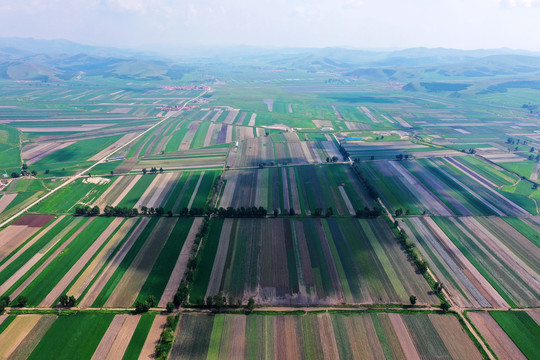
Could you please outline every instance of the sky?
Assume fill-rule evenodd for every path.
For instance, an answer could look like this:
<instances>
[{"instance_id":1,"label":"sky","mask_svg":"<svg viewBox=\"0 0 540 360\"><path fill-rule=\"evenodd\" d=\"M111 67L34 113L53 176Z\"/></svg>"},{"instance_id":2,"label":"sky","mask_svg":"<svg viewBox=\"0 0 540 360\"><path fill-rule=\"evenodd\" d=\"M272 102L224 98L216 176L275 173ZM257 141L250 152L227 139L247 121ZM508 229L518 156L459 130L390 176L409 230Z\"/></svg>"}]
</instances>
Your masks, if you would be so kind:
<instances>
[{"instance_id":1,"label":"sky","mask_svg":"<svg viewBox=\"0 0 540 360\"><path fill-rule=\"evenodd\" d=\"M540 0L196 0L0 0L0 37L30 37L42 39L65 39L86 44L152 50L185 46L221 46L242 45L284 47L347 47L369 49L394 49L424 46L469 49L510 47L509 48L540 51Z\"/></svg>"}]
</instances>

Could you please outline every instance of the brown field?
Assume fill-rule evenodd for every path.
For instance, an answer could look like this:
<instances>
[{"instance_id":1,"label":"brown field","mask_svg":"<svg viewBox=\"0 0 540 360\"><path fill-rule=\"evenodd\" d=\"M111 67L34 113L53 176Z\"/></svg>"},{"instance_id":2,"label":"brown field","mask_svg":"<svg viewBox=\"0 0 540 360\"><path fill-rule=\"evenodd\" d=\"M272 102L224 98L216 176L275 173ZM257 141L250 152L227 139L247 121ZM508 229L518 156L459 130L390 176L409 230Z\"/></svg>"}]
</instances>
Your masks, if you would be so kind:
<instances>
[{"instance_id":1,"label":"brown field","mask_svg":"<svg viewBox=\"0 0 540 360\"><path fill-rule=\"evenodd\" d=\"M185 150L189 150L194 137L199 127L200 123L200 121L194 121L190 123L190 124L187 132L182 140L178 150L181 151Z\"/></svg>"},{"instance_id":2,"label":"brown field","mask_svg":"<svg viewBox=\"0 0 540 360\"><path fill-rule=\"evenodd\" d=\"M91 287L85 297L80 302L79 307L87 307L91 306L105 286L120 264L133 244L145 228L149 221L149 218L143 218L132 233L108 264L95 282Z\"/></svg>"},{"instance_id":3,"label":"brown field","mask_svg":"<svg viewBox=\"0 0 540 360\"><path fill-rule=\"evenodd\" d=\"M167 173L155 175L155 178L137 202L134 207L139 209L143 206L152 207L158 207L163 202L164 198L167 193L174 185L177 180L179 173L177 172L167 172Z\"/></svg>"},{"instance_id":4,"label":"brown field","mask_svg":"<svg viewBox=\"0 0 540 360\"><path fill-rule=\"evenodd\" d=\"M135 177L125 176L119 176L101 195L92 205L98 206L101 210L107 205L113 204L114 202L118 203L122 200L118 198L123 191L130 186L132 181Z\"/></svg>"},{"instance_id":5,"label":"brown field","mask_svg":"<svg viewBox=\"0 0 540 360\"><path fill-rule=\"evenodd\" d=\"M155 359L155 348L159 341L162 332L166 324L167 315L157 315L154 320L144 344L138 360L150 360Z\"/></svg>"},{"instance_id":6,"label":"brown field","mask_svg":"<svg viewBox=\"0 0 540 360\"><path fill-rule=\"evenodd\" d=\"M53 215L24 215L12 223L11 225L22 225L30 227L35 227L40 228L42 227L52 220L55 216Z\"/></svg>"},{"instance_id":7,"label":"brown field","mask_svg":"<svg viewBox=\"0 0 540 360\"><path fill-rule=\"evenodd\" d=\"M526 358L506 333L491 316L488 312L468 312L467 315L472 321L474 325L479 331L500 360L525 360Z\"/></svg>"},{"instance_id":8,"label":"brown field","mask_svg":"<svg viewBox=\"0 0 540 360\"><path fill-rule=\"evenodd\" d=\"M250 118L250 120L248 124L248 126L255 126L257 113L253 113Z\"/></svg>"},{"instance_id":9,"label":"brown field","mask_svg":"<svg viewBox=\"0 0 540 360\"><path fill-rule=\"evenodd\" d=\"M98 360L105 359L115 360L116 359L121 359L129 343L137 325L140 319L140 315L132 315L122 314L120 315L116 315L106 331L93 355L92 359Z\"/></svg>"},{"instance_id":10,"label":"brown field","mask_svg":"<svg viewBox=\"0 0 540 360\"><path fill-rule=\"evenodd\" d=\"M27 359L32 352L39 343L42 338L58 317L54 315L43 315L35 326L31 330L26 337L9 356L10 360L19 360Z\"/></svg>"},{"instance_id":11,"label":"brown field","mask_svg":"<svg viewBox=\"0 0 540 360\"><path fill-rule=\"evenodd\" d=\"M9 204L14 200L17 195L17 193L12 193L14 194L4 194L0 199L0 213L2 213Z\"/></svg>"},{"instance_id":12,"label":"brown field","mask_svg":"<svg viewBox=\"0 0 540 360\"><path fill-rule=\"evenodd\" d=\"M36 132L40 133L55 132L84 132L98 130L107 127L117 125L114 123L110 123L108 124L86 124L78 126L73 126L41 127L24 127L14 126L18 129L23 132Z\"/></svg>"},{"instance_id":13,"label":"brown field","mask_svg":"<svg viewBox=\"0 0 540 360\"><path fill-rule=\"evenodd\" d=\"M19 315L13 321L0 335L0 359L6 359L11 358L11 355L17 348L29 335L32 330L39 322L42 316L40 315Z\"/></svg>"},{"instance_id":14,"label":"brown field","mask_svg":"<svg viewBox=\"0 0 540 360\"><path fill-rule=\"evenodd\" d=\"M27 243L15 254L8 260L1 265L0 268L0 272L4 270L5 268L15 260L31 246L37 241L52 228L59 222L63 219L65 215L61 215L52 223L45 229L39 234L32 239L32 240ZM0 239L1 237L2 231L1 233L0 231Z\"/></svg>"}]
</instances>

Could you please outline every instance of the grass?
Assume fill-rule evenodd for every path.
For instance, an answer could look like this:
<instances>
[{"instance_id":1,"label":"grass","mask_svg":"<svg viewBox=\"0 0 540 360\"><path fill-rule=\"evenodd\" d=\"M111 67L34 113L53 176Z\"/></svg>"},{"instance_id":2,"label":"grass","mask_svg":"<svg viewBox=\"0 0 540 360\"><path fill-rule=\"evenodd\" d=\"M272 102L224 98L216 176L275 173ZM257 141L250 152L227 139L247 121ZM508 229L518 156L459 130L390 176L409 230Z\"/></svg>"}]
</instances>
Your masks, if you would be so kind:
<instances>
[{"instance_id":1,"label":"grass","mask_svg":"<svg viewBox=\"0 0 540 360\"><path fill-rule=\"evenodd\" d=\"M167 242L163 248L158 258L139 294L137 300L144 301L151 295L154 295L159 300L165 288L176 263L176 261L184 244L187 235L193 222L193 219L184 219L180 218L177 222L171 233Z\"/></svg>"},{"instance_id":2,"label":"grass","mask_svg":"<svg viewBox=\"0 0 540 360\"><path fill-rule=\"evenodd\" d=\"M143 314L140 319L123 356L122 360L137 360L142 350L145 341L156 315L155 313L150 313L146 314Z\"/></svg>"},{"instance_id":3,"label":"grass","mask_svg":"<svg viewBox=\"0 0 540 360\"><path fill-rule=\"evenodd\" d=\"M123 199L122 199L118 205L120 207L126 207L130 208L134 207L137 202L156 177L150 174L147 174L142 176Z\"/></svg>"},{"instance_id":4,"label":"grass","mask_svg":"<svg viewBox=\"0 0 540 360\"><path fill-rule=\"evenodd\" d=\"M520 311L505 312L499 311L491 311L490 314L495 320L499 324L512 340L528 359L540 359L540 344L538 340L540 337L540 327L526 312Z\"/></svg>"},{"instance_id":5,"label":"grass","mask_svg":"<svg viewBox=\"0 0 540 360\"><path fill-rule=\"evenodd\" d=\"M106 331L115 314L106 314L83 312L77 314L68 316L60 316L52 325L29 357L30 360L45 359L67 360L78 359L90 359Z\"/></svg>"},{"instance_id":6,"label":"grass","mask_svg":"<svg viewBox=\"0 0 540 360\"><path fill-rule=\"evenodd\" d=\"M224 219L212 219L210 222L208 234L204 240L203 246L199 251L199 258L193 283L190 287L190 293L189 297L191 303L195 303L197 299L204 298L211 274L213 263L215 258L223 224Z\"/></svg>"}]
</instances>

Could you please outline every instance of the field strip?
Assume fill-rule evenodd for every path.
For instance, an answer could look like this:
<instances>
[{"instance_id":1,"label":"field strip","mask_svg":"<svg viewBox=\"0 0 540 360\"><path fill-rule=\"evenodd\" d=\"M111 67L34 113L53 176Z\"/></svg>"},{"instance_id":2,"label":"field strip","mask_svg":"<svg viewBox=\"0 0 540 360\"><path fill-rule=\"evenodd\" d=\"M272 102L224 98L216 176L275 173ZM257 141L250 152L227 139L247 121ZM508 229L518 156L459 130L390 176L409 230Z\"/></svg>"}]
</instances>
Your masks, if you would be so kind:
<instances>
[{"instance_id":1,"label":"field strip","mask_svg":"<svg viewBox=\"0 0 540 360\"><path fill-rule=\"evenodd\" d=\"M465 256L431 218L424 218L425 222L428 226L436 235L440 242L461 265L463 270L471 276L470 280L474 279L481 288L479 289L486 300L490 302L492 306L503 308L511 308L500 295L472 264Z\"/></svg>"},{"instance_id":2,"label":"field strip","mask_svg":"<svg viewBox=\"0 0 540 360\"><path fill-rule=\"evenodd\" d=\"M503 260L505 264L518 273L521 278L526 282L538 293L540 293L540 281L536 275L537 273L532 269L512 251L495 236L490 233L487 229L474 218L461 218L462 222L492 251L493 251ZM533 252L535 249L531 247Z\"/></svg>"},{"instance_id":3,"label":"field strip","mask_svg":"<svg viewBox=\"0 0 540 360\"><path fill-rule=\"evenodd\" d=\"M359 107L357 107L357 109L363 111L370 119L372 121L375 123L382 123L382 121L381 121L375 117L367 107L363 106Z\"/></svg>"},{"instance_id":4,"label":"field strip","mask_svg":"<svg viewBox=\"0 0 540 360\"><path fill-rule=\"evenodd\" d=\"M7 319L9 315L6 313L2 314L4 315L0 315L0 325Z\"/></svg>"},{"instance_id":5,"label":"field strip","mask_svg":"<svg viewBox=\"0 0 540 360\"><path fill-rule=\"evenodd\" d=\"M492 188L497 188L497 185L492 182L479 174L465 165L450 157L444 157L443 159L448 163L454 166L460 170L474 180L481 182L485 185L487 185Z\"/></svg>"},{"instance_id":6,"label":"field strip","mask_svg":"<svg viewBox=\"0 0 540 360\"><path fill-rule=\"evenodd\" d=\"M26 225L10 225L5 229L0 232L0 261L6 258L22 244L41 229L40 227L30 227Z\"/></svg>"},{"instance_id":7,"label":"field strip","mask_svg":"<svg viewBox=\"0 0 540 360\"><path fill-rule=\"evenodd\" d=\"M172 174L165 185L164 189L159 196L156 201L154 207L156 207L163 204L164 206L167 202L165 200L170 198L175 189L177 182L179 181L183 174L184 173L180 171L178 171L170 173Z\"/></svg>"},{"instance_id":8,"label":"field strip","mask_svg":"<svg viewBox=\"0 0 540 360\"><path fill-rule=\"evenodd\" d=\"M225 143L230 143L232 142L233 134L234 127L232 126L228 126L226 130L226 134Z\"/></svg>"},{"instance_id":9,"label":"field strip","mask_svg":"<svg viewBox=\"0 0 540 360\"><path fill-rule=\"evenodd\" d=\"M291 167L288 168L288 169L290 181L291 187L290 185L290 190L292 199L293 207L297 213L301 213L301 207L298 189L298 185L297 185L295 169Z\"/></svg>"},{"instance_id":10,"label":"field strip","mask_svg":"<svg viewBox=\"0 0 540 360\"><path fill-rule=\"evenodd\" d=\"M129 315L124 314L120 314L115 316L109 326L107 330L103 336L91 359L94 360L106 359L108 354L112 347L116 337L123 326L124 323Z\"/></svg>"},{"instance_id":11,"label":"field strip","mask_svg":"<svg viewBox=\"0 0 540 360\"><path fill-rule=\"evenodd\" d=\"M158 222L152 233L148 237L138 253L135 257L112 293L105 303L106 307L118 306L123 307L130 307L135 301L139 293L170 235L175 225L178 220L174 218L161 218Z\"/></svg>"},{"instance_id":12,"label":"field strip","mask_svg":"<svg viewBox=\"0 0 540 360\"><path fill-rule=\"evenodd\" d=\"M489 345L499 359L503 360L525 360L526 358L506 333L491 316L488 312L485 312L468 312L467 315L472 321L475 326Z\"/></svg>"},{"instance_id":13,"label":"field strip","mask_svg":"<svg viewBox=\"0 0 540 360\"><path fill-rule=\"evenodd\" d=\"M4 211L7 206L15 199L18 194L16 193L12 193L14 194L7 194L3 195L0 199L0 213Z\"/></svg>"},{"instance_id":14,"label":"field strip","mask_svg":"<svg viewBox=\"0 0 540 360\"><path fill-rule=\"evenodd\" d=\"M470 336L463 330L462 326L459 322L457 317L447 317L437 314L428 314L427 316L439 335L446 347L452 359L466 359L470 360L475 358L481 360L482 360L482 357L476 348L472 341L468 341ZM455 345L459 343L459 347Z\"/></svg>"},{"instance_id":15,"label":"field strip","mask_svg":"<svg viewBox=\"0 0 540 360\"><path fill-rule=\"evenodd\" d=\"M445 175L453 181L460 186L467 192L471 195L473 196L479 201L490 208L492 210L498 215L501 216L506 216L506 214L497 208L470 188L466 185L464 184L448 172L441 168L439 168L439 171ZM501 196L503 195L498 194Z\"/></svg>"},{"instance_id":16,"label":"field strip","mask_svg":"<svg viewBox=\"0 0 540 360\"><path fill-rule=\"evenodd\" d=\"M37 324L41 318L41 315L18 315L0 335L0 359L8 359L23 340L27 337L30 332Z\"/></svg>"},{"instance_id":17,"label":"field strip","mask_svg":"<svg viewBox=\"0 0 540 360\"><path fill-rule=\"evenodd\" d=\"M40 198L34 201L0 224L0 229L23 214L41 201L80 178L90 171L95 167L104 162L106 158L112 155L143 136L167 120L174 115L176 115L185 108L188 104L204 95L208 91L203 91L201 94L185 102L180 110L176 111L171 111L166 115L162 119L134 138L117 148L89 167L70 178L62 184L45 194Z\"/></svg>"},{"instance_id":18,"label":"field strip","mask_svg":"<svg viewBox=\"0 0 540 360\"><path fill-rule=\"evenodd\" d=\"M149 218L145 217L141 221L113 258L107 265L103 272L91 287L86 295L79 304L79 307L87 307L92 305L101 292L124 258L136 240L142 232L150 220Z\"/></svg>"},{"instance_id":19,"label":"field strip","mask_svg":"<svg viewBox=\"0 0 540 360\"><path fill-rule=\"evenodd\" d=\"M403 182L406 186L414 195L418 195L418 198L423 206L427 208L429 207L432 212L438 215L449 216L454 215L443 202L434 195L415 177L402 165L394 161L385 162L393 167L396 173L397 174L401 175L404 180Z\"/></svg>"},{"instance_id":20,"label":"field strip","mask_svg":"<svg viewBox=\"0 0 540 360\"><path fill-rule=\"evenodd\" d=\"M287 177L287 169L283 167L281 169L281 174L283 186L283 190L284 208L286 211L290 209L289 198L289 191ZM300 209L294 209L299 212L300 212Z\"/></svg>"},{"instance_id":21,"label":"field strip","mask_svg":"<svg viewBox=\"0 0 540 360\"><path fill-rule=\"evenodd\" d=\"M181 190L175 203L174 204L172 209L173 213L175 213L180 209L178 209L181 203L183 197L185 193L189 183L193 175L193 172L189 172L189 174Z\"/></svg>"},{"instance_id":22,"label":"field strip","mask_svg":"<svg viewBox=\"0 0 540 360\"><path fill-rule=\"evenodd\" d=\"M167 315L156 315L156 316L149 331L138 359L141 360L151 360L155 359L155 350L156 346L159 342L162 331L166 324Z\"/></svg>"},{"instance_id":23,"label":"field strip","mask_svg":"<svg viewBox=\"0 0 540 360\"><path fill-rule=\"evenodd\" d=\"M191 209L191 207L197 195L197 193L203 178L205 173L206 172L202 171L199 177L198 181L191 197L187 207L189 209Z\"/></svg>"},{"instance_id":24,"label":"field strip","mask_svg":"<svg viewBox=\"0 0 540 360\"><path fill-rule=\"evenodd\" d=\"M12 352L10 356L10 360L22 360L27 359L37 346L43 337L48 331L53 324L57 320L57 316L53 315L42 315L40 319L37 323L31 330L23 341L19 343L16 349Z\"/></svg>"},{"instance_id":25,"label":"field strip","mask_svg":"<svg viewBox=\"0 0 540 360\"><path fill-rule=\"evenodd\" d=\"M529 179L534 181L538 180L539 173L540 171L540 163L536 163L534 168Z\"/></svg>"},{"instance_id":26,"label":"field strip","mask_svg":"<svg viewBox=\"0 0 540 360\"><path fill-rule=\"evenodd\" d=\"M255 123L257 115L256 113L253 113L250 118L248 125L248 126L252 127L255 126Z\"/></svg>"},{"instance_id":27,"label":"field strip","mask_svg":"<svg viewBox=\"0 0 540 360\"><path fill-rule=\"evenodd\" d=\"M63 251L72 241L76 239L79 234L92 222L92 218L91 220L85 222L80 228L76 230L70 238L66 240L63 244L59 246L57 250L47 258L43 264L18 287L11 295L12 298L16 298L30 283L36 279L47 266L59 256ZM0 293L2 292L0 289Z\"/></svg>"},{"instance_id":28,"label":"field strip","mask_svg":"<svg viewBox=\"0 0 540 360\"><path fill-rule=\"evenodd\" d=\"M124 189L121 194L117 197L111 205L112 206L114 207L118 205L129 192L135 185L140 179L143 175L139 174L135 176L134 176L131 181Z\"/></svg>"},{"instance_id":29,"label":"field strip","mask_svg":"<svg viewBox=\"0 0 540 360\"><path fill-rule=\"evenodd\" d=\"M40 152L34 155L32 155L30 159L25 162L29 165L31 165L39 161L47 156L52 153L65 148L75 143L77 141L66 141L68 142L57 143L53 143L54 145L46 150L47 151ZM23 156L21 157L25 158L27 157Z\"/></svg>"},{"instance_id":30,"label":"field strip","mask_svg":"<svg viewBox=\"0 0 540 360\"><path fill-rule=\"evenodd\" d=\"M99 236L73 266L64 276L38 306L39 307L44 307L53 306L62 293L66 288L75 278L79 274L83 268L104 243L113 233L123 221L123 218L114 218L110 224Z\"/></svg>"},{"instance_id":31,"label":"field strip","mask_svg":"<svg viewBox=\"0 0 540 360\"><path fill-rule=\"evenodd\" d=\"M237 182L238 180L238 171L229 171L225 173L224 177L226 181L224 190L221 197L220 203L220 207L227 208L231 206L233 200Z\"/></svg>"},{"instance_id":32,"label":"field strip","mask_svg":"<svg viewBox=\"0 0 540 360\"><path fill-rule=\"evenodd\" d=\"M212 122L209 126L205 135L203 146L204 147L210 146L214 131L215 131L216 125L214 122ZM215 120L211 120L213 121Z\"/></svg>"},{"instance_id":33,"label":"field strip","mask_svg":"<svg viewBox=\"0 0 540 360\"><path fill-rule=\"evenodd\" d=\"M317 315L317 320L318 326L320 333L320 339L324 356L330 359L339 359L339 353L332 321L330 314L326 313Z\"/></svg>"},{"instance_id":34,"label":"field strip","mask_svg":"<svg viewBox=\"0 0 540 360\"><path fill-rule=\"evenodd\" d=\"M343 186L338 186L339 190L344 201L348 210L350 215L355 215L356 213L356 212Z\"/></svg>"},{"instance_id":35,"label":"field strip","mask_svg":"<svg viewBox=\"0 0 540 360\"><path fill-rule=\"evenodd\" d=\"M125 222L114 234L112 237L84 271L77 280L66 293L73 296L78 299L94 278L121 241L137 221L137 218L128 218Z\"/></svg>"},{"instance_id":36,"label":"field strip","mask_svg":"<svg viewBox=\"0 0 540 360\"><path fill-rule=\"evenodd\" d=\"M173 186L177 178L178 172L169 172L164 175L164 179L160 183L155 192L150 199L148 203L147 207L153 207L157 208L162 203L165 196L168 192L168 190L172 190L174 186Z\"/></svg>"},{"instance_id":37,"label":"field strip","mask_svg":"<svg viewBox=\"0 0 540 360\"><path fill-rule=\"evenodd\" d=\"M195 121L190 123L188 130L181 141L178 150L179 151L189 150L192 142L200 125L201 121ZM206 113L209 114L210 112Z\"/></svg>"},{"instance_id":38,"label":"field strip","mask_svg":"<svg viewBox=\"0 0 540 360\"><path fill-rule=\"evenodd\" d=\"M305 158L308 163L314 163L315 161L309 149L307 142L301 140L300 145Z\"/></svg>"},{"instance_id":39,"label":"field strip","mask_svg":"<svg viewBox=\"0 0 540 360\"><path fill-rule=\"evenodd\" d=\"M127 142L133 139L137 134L136 132L132 132L127 134L123 136L118 140L117 141L93 156L86 161L98 161L109 153L114 150L118 147L122 145L122 143Z\"/></svg>"},{"instance_id":40,"label":"field strip","mask_svg":"<svg viewBox=\"0 0 540 360\"><path fill-rule=\"evenodd\" d=\"M122 359L126 350L135 331L140 319L140 315L128 315L121 329L119 330L105 359L111 360Z\"/></svg>"},{"instance_id":41,"label":"field strip","mask_svg":"<svg viewBox=\"0 0 540 360\"><path fill-rule=\"evenodd\" d=\"M196 236L203 220L203 217L196 217L193 222L172 272L158 305L160 307L165 307L167 303L172 300L180 284L187 267L187 265Z\"/></svg>"},{"instance_id":42,"label":"field strip","mask_svg":"<svg viewBox=\"0 0 540 360\"><path fill-rule=\"evenodd\" d=\"M531 310L527 312L530 317L540 326L540 309L531 309ZM0 323L1 325L1 320Z\"/></svg>"},{"instance_id":43,"label":"field strip","mask_svg":"<svg viewBox=\"0 0 540 360\"><path fill-rule=\"evenodd\" d=\"M141 209L141 207L146 205L147 204L149 199L157 190L162 182L164 181L165 177L163 174L156 174L154 178L150 184L138 200L134 207L135 208Z\"/></svg>"},{"instance_id":44,"label":"field strip","mask_svg":"<svg viewBox=\"0 0 540 360\"><path fill-rule=\"evenodd\" d=\"M398 340L405 355L408 360L420 360L419 355L415 347L412 339L407 328L404 323L402 318L400 314L389 313L388 316L397 336Z\"/></svg>"},{"instance_id":45,"label":"field strip","mask_svg":"<svg viewBox=\"0 0 540 360\"><path fill-rule=\"evenodd\" d=\"M231 239L231 232L234 221L233 219L224 219L223 226L221 232L218 246L212 269L211 274L206 293L206 296L212 296L219 293L221 281L222 277L224 273L224 269L229 247L229 243Z\"/></svg>"},{"instance_id":46,"label":"field strip","mask_svg":"<svg viewBox=\"0 0 540 360\"><path fill-rule=\"evenodd\" d=\"M482 307L492 307L489 302L466 275L458 263L458 262L453 259L451 255L437 238L437 237L433 235L419 218L412 218L410 221L419 232L429 246L438 254L437 257L442 260L441 263L446 264L448 272L451 272L451 276L459 283L459 287L467 291L469 296L465 295L464 301L472 302Z\"/></svg>"}]
</instances>

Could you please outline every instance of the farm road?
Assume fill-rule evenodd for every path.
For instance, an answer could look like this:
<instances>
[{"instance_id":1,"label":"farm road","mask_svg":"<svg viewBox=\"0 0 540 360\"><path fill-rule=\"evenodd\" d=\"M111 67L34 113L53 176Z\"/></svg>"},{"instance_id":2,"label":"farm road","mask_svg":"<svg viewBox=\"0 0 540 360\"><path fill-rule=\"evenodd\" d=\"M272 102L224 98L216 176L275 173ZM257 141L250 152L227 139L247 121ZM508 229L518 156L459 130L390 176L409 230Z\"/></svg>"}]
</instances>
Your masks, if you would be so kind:
<instances>
[{"instance_id":1,"label":"farm road","mask_svg":"<svg viewBox=\"0 0 540 360\"><path fill-rule=\"evenodd\" d=\"M190 102L194 101L207 93L208 89L197 96L185 102L181 109L169 112L159 121L135 137L113 150L91 166L77 174L70 177L62 184L50 191L15 214L0 224L0 229L23 214L31 208L51 195L62 188L81 178L95 167L103 162L110 156L119 151L128 145L137 140L163 123L173 116L176 115L184 109Z\"/></svg>"}]
</instances>

